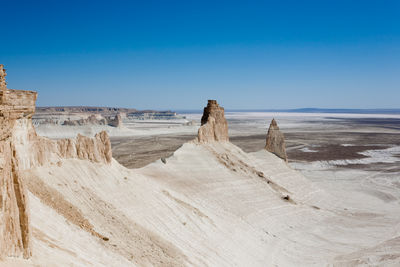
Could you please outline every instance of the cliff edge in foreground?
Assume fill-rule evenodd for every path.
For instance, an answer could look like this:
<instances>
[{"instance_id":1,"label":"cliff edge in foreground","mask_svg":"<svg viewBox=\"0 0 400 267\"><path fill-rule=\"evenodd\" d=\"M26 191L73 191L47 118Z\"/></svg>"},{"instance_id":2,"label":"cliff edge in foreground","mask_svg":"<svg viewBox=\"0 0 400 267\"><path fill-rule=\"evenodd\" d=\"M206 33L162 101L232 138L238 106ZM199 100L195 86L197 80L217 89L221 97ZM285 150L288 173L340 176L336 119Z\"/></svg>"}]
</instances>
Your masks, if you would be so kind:
<instances>
[{"instance_id":1,"label":"cliff edge in foreground","mask_svg":"<svg viewBox=\"0 0 400 267\"><path fill-rule=\"evenodd\" d=\"M0 258L9 256L29 258L32 254L29 206L26 186L21 174L23 170L39 166L58 163L61 158L73 158L108 164L112 159L111 144L106 132L99 133L93 138L78 135L76 139L68 139L52 140L38 136L32 124L32 117L35 111L37 92L7 89L6 72L3 65L0 65Z\"/></svg>"},{"instance_id":2,"label":"cliff edge in foreground","mask_svg":"<svg viewBox=\"0 0 400 267\"><path fill-rule=\"evenodd\" d=\"M12 139L13 131L16 121L24 117L31 118L35 109L36 92L26 91L8 90L5 82L6 71L3 65L0 65L0 258L7 256L23 256L27 258L31 256L30 227L29 229L29 213L27 205L27 191L19 170L19 163L16 157L15 145Z\"/></svg>"}]
</instances>

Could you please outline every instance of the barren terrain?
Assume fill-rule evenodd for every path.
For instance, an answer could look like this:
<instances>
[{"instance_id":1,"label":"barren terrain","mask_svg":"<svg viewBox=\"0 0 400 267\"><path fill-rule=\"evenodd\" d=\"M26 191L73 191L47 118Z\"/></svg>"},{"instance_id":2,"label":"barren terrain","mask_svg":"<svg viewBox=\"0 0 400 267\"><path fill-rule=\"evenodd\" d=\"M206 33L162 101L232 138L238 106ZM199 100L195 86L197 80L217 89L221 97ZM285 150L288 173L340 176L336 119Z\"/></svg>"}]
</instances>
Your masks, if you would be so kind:
<instances>
[{"instance_id":1,"label":"barren terrain","mask_svg":"<svg viewBox=\"0 0 400 267\"><path fill-rule=\"evenodd\" d=\"M368 164L360 164L354 160L366 158L370 156L361 153L369 151L378 151L394 147L400 147L400 118L341 118L339 113L336 118L327 119L323 117L309 121L308 114L304 112L304 117L298 117L290 118L290 124L284 125L288 118L283 119L282 129L285 135L288 152L289 162L302 162L348 160L353 161L340 167L348 168L378 170L400 171L400 165L396 162L375 162ZM182 133L178 130L175 134L158 134L142 136L111 137L113 156L123 165L130 168L137 168L142 167L162 157L168 157L184 143L195 138L197 133L194 129L192 134ZM266 131L271 115L266 115L264 120L258 117L239 119L233 114L227 113L231 136L230 141L246 152L254 152L262 149L265 145ZM400 151L393 153L393 157L400 157ZM254 126L249 129L249 124Z\"/></svg>"},{"instance_id":2,"label":"barren terrain","mask_svg":"<svg viewBox=\"0 0 400 267\"><path fill-rule=\"evenodd\" d=\"M28 214L27 235L31 254L24 259L8 255L0 261L0 266L329 266L381 265L395 266L400 263L400 228L399 140L398 117L387 120L386 115L370 115L375 119L355 114L313 114L227 113L229 129L229 142L223 109L214 102L209 102L209 115L199 130L200 114L186 114L187 118L172 120L131 120L122 127L112 127L101 125L57 125L44 123L36 126L39 132L56 140L49 140L36 134L30 116L34 102L29 101L29 113L22 113L10 127L10 140L16 152L9 155L11 170L24 184L28 205L22 206L17 200L16 207ZM289 163L264 149L267 129L274 116L286 138ZM80 132L92 136L99 129L106 130L92 139L80 135L75 139L60 139ZM20 217L14 216L12 220L17 222ZM11 193L16 189L6 188Z\"/></svg>"}]
</instances>

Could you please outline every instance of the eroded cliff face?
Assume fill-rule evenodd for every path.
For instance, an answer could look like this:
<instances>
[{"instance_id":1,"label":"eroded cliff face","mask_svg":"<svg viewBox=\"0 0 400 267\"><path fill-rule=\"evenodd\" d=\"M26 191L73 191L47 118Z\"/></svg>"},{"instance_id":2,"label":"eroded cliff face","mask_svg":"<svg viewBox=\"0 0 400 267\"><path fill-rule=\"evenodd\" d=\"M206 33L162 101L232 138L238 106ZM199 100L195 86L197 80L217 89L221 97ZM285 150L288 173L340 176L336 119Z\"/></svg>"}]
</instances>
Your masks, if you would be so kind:
<instances>
[{"instance_id":1,"label":"eroded cliff face","mask_svg":"<svg viewBox=\"0 0 400 267\"><path fill-rule=\"evenodd\" d=\"M0 258L7 256L23 257L28 258L31 254L29 219L29 211L27 203L27 191L19 170L18 162L15 157L15 149L10 139L8 138L0 140L0 173L1 177L0 182Z\"/></svg>"},{"instance_id":2,"label":"eroded cliff face","mask_svg":"<svg viewBox=\"0 0 400 267\"><path fill-rule=\"evenodd\" d=\"M107 164L111 162L112 157L110 140L106 132L97 133L93 139L80 135L73 139L52 140L38 136L32 124L32 117L34 113L37 93L32 91L12 90L6 88L5 78L6 74L3 65L0 65L0 258L11 256L28 258L32 255L31 241L30 219L26 186L20 173L24 170L38 166L54 163L58 163L63 159L74 158Z\"/></svg>"},{"instance_id":3,"label":"eroded cliff face","mask_svg":"<svg viewBox=\"0 0 400 267\"><path fill-rule=\"evenodd\" d=\"M63 159L77 159L88 160L92 162L107 164L111 163L112 158L111 145L108 134L104 131L97 134L92 138L78 134L75 139L67 139L51 140L44 137L38 136L32 124L32 119L24 118L17 121L14 128L13 141L18 152L16 156L17 156L20 166L23 170L47 164L52 164L57 163Z\"/></svg>"},{"instance_id":4,"label":"eroded cliff face","mask_svg":"<svg viewBox=\"0 0 400 267\"><path fill-rule=\"evenodd\" d=\"M276 119L273 119L270 124L267 135L265 149L272 153L273 153L287 162L287 158L285 141L283 133L280 130L275 120Z\"/></svg>"},{"instance_id":5,"label":"eroded cliff face","mask_svg":"<svg viewBox=\"0 0 400 267\"><path fill-rule=\"evenodd\" d=\"M224 115L224 108L219 106L216 100L208 100L207 107L204 108L203 115L201 119L201 126L199 129L198 134L197 141L201 143L206 143L215 141L222 142L229 142L228 129L228 125Z\"/></svg>"},{"instance_id":6,"label":"eroded cliff face","mask_svg":"<svg viewBox=\"0 0 400 267\"><path fill-rule=\"evenodd\" d=\"M19 163L16 157L17 152L12 137L14 128L17 121L22 118L31 118L35 108L34 104L37 96L36 92L25 91L7 90L5 79L6 74L2 64L0 66L0 258L7 256L23 257L27 258L31 256L30 228L29 227L29 212L26 187L20 174L20 170Z\"/></svg>"}]
</instances>

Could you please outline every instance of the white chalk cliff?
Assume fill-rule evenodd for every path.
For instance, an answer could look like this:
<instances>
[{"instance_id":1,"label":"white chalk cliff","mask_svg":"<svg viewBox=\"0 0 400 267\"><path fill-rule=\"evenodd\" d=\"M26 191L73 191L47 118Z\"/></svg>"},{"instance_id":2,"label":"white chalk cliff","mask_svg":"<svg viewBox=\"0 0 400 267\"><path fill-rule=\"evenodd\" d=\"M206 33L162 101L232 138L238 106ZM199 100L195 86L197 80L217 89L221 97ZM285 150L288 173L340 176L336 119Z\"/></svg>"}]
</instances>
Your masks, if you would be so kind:
<instances>
[{"instance_id":1,"label":"white chalk cliff","mask_svg":"<svg viewBox=\"0 0 400 267\"><path fill-rule=\"evenodd\" d=\"M12 90L7 89L5 81L6 72L3 65L0 65L0 123L1 127L0 134L0 210L0 257L9 256L22 256L28 259L32 253L29 201L27 196L26 183L21 174L25 170L40 166L57 163L63 159L72 158L83 159L94 162L109 164L112 158L110 141L106 132L99 133L93 138L78 135L76 139L63 139L55 141L38 136L32 124L32 116L35 110L35 102L38 94L32 91Z\"/></svg>"}]
</instances>

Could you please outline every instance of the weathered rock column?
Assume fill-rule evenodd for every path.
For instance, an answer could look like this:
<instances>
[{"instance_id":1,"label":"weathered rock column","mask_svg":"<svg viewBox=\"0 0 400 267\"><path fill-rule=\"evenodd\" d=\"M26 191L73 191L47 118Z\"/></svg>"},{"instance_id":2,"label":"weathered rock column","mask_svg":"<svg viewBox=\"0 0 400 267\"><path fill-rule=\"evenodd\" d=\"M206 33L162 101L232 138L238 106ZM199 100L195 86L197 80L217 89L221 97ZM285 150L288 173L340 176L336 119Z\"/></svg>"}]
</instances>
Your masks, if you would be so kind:
<instances>
[{"instance_id":1,"label":"weathered rock column","mask_svg":"<svg viewBox=\"0 0 400 267\"><path fill-rule=\"evenodd\" d=\"M7 88L6 77L6 69L5 69L3 64L0 64L0 101L3 102L3 96L5 95L4 92L5 92Z\"/></svg>"},{"instance_id":2,"label":"weathered rock column","mask_svg":"<svg viewBox=\"0 0 400 267\"><path fill-rule=\"evenodd\" d=\"M123 124L122 122L122 118L119 112L113 119L109 119L108 124L110 126L114 127L121 128Z\"/></svg>"},{"instance_id":3,"label":"weathered rock column","mask_svg":"<svg viewBox=\"0 0 400 267\"><path fill-rule=\"evenodd\" d=\"M203 115L201 119L201 127L199 128L197 140L201 143L214 142L212 141L224 142L229 142L228 129L228 125L224 115L224 108L219 106L216 100L208 100L208 104L204 109Z\"/></svg>"},{"instance_id":4,"label":"weathered rock column","mask_svg":"<svg viewBox=\"0 0 400 267\"><path fill-rule=\"evenodd\" d=\"M287 162L286 146L285 143L284 135L280 130L275 120L276 119L272 119L268 130L265 149L283 159Z\"/></svg>"}]
</instances>

